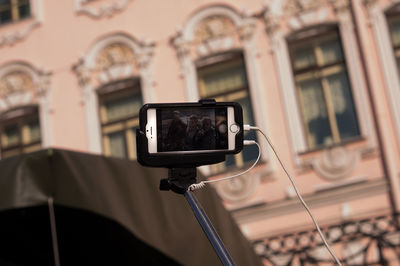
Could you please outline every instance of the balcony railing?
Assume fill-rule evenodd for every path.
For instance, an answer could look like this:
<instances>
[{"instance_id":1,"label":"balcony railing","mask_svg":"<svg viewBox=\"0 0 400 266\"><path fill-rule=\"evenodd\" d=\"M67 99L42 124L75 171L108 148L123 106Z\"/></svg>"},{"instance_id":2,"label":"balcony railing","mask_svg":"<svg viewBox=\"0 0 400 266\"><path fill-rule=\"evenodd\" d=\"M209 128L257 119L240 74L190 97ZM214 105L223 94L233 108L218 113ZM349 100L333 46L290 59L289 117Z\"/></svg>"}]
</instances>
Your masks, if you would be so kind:
<instances>
[{"instance_id":1,"label":"balcony railing","mask_svg":"<svg viewBox=\"0 0 400 266\"><path fill-rule=\"evenodd\" d=\"M400 214L394 215L386 215L360 220L350 221L324 228L322 230L335 253L340 259L343 265L361 266L362 265L400 265L400 230L399 226L400 218ZM258 240L253 243L255 250L263 258L265 265L274 265L278 266L285 265L335 265L316 230L309 230Z\"/></svg>"}]
</instances>

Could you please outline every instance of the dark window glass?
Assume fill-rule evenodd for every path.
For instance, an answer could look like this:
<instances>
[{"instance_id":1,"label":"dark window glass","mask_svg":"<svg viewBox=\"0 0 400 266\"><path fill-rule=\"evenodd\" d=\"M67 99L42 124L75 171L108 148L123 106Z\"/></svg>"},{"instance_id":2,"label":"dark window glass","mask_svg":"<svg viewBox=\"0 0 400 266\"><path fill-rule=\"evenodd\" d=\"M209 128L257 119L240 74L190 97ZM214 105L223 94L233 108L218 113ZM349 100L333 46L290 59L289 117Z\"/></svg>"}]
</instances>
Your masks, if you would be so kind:
<instances>
[{"instance_id":1,"label":"dark window glass","mask_svg":"<svg viewBox=\"0 0 400 266\"><path fill-rule=\"evenodd\" d=\"M0 23L4 23L11 22L12 20L11 4L11 0L0 0Z\"/></svg>"},{"instance_id":2,"label":"dark window glass","mask_svg":"<svg viewBox=\"0 0 400 266\"><path fill-rule=\"evenodd\" d=\"M392 44L396 61L398 68L399 74L400 72L400 15L398 14L393 14L388 17L388 22Z\"/></svg>"},{"instance_id":3,"label":"dark window glass","mask_svg":"<svg viewBox=\"0 0 400 266\"><path fill-rule=\"evenodd\" d=\"M29 17L31 14L31 10L30 1L28 0L0 0L0 24L3 24L11 22L16 21Z\"/></svg>"}]
</instances>

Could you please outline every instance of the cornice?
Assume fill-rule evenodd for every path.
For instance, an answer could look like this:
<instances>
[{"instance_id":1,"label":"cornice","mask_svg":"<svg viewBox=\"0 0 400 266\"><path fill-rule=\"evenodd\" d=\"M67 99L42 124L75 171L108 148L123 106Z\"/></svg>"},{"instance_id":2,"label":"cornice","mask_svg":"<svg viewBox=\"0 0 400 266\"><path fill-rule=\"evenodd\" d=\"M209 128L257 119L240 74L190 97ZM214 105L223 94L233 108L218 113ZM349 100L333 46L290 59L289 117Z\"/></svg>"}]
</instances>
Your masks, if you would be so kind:
<instances>
[{"instance_id":1,"label":"cornice","mask_svg":"<svg viewBox=\"0 0 400 266\"><path fill-rule=\"evenodd\" d=\"M342 183L342 185L329 188L322 188L317 192L311 195L304 196L304 200L306 201L310 208L315 208L334 204L338 204L361 198L368 197L385 193L388 191L388 186L386 180L382 178L376 180L368 181L361 178L352 182L355 183ZM252 222L302 211L304 210L303 206L300 203L297 198L292 198L268 204L259 204L238 210L232 212L233 216L238 223L239 224L244 224Z\"/></svg>"},{"instance_id":2,"label":"cornice","mask_svg":"<svg viewBox=\"0 0 400 266\"><path fill-rule=\"evenodd\" d=\"M90 2L93 2L93 0L75 0L75 9L77 13L79 13L87 15L94 18L112 17L113 16L117 13L123 11L127 6L131 0L122 0L104 1L101 5L94 7L95 6L90 6Z\"/></svg>"}]
</instances>

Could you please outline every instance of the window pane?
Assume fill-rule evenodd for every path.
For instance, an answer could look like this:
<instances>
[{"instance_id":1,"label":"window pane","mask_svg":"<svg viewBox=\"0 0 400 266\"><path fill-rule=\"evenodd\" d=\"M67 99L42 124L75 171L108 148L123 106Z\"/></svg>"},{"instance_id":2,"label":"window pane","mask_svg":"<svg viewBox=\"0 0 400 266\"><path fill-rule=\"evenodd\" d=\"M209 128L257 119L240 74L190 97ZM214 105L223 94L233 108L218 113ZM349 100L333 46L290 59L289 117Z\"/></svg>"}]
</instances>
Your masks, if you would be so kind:
<instances>
[{"instance_id":1,"label":"window pane","mask_svg":"<svg viewBox=\"0 0 400 266\"><path fill-rule=\"evenodd\" d=\"M108 100L105 104L107 120L107 122L113 121L137 115L138 111L142 105L141 97L135 96L137 97L130 95L132 96L127 97L123 97L111 100Z\"/></svg>"},{"instance_id":2,"label":"window pane","mask_svg":"<svg viewBox=\"0 0 400 266\"><path fill-rule=\"evenodd\" d=\"M19 17L20 19L25 18L30 16L30 11L31 13L30 7L29 0L20 0L18 4Z\"/></svg>"},{"instance_id":3,"label":"window pane","mask_svg":"<svg viewBox=\"0 0 400 266\"><path fill-rule=\"evenodd\" d=\"M12 21L11 3L11 0L0 0L0 24L2 23L6 23Z\"/></svg>"},{"instance_id":4,"label":"window pane","mask_svg":"<svg viewBox=\"0 0 400 266\"><path fill-rule=\"evenodd\" d=\"M17 125L14 125L6 127L4 131L5 137L3 145L4 148L9 147L17 145L20 143L20 134L19 129Z\"/></svg>"},{"instance_id":5,"label":"window pane","mask_svg":"<svg viewBox=\"0 0 400 266\"><path fill-rule=\"evenodd\" d=\"M394 50L395 57L398 68L398 71L400 71L400 20L397 19L399 18L391 18L389 22L390 33Z\"/></svg>"},{"instance_id":6,"label":"window pane","mask_svg":"<svg viewBox=\"0 0 400 266\"><path fill-rule=\"evenodd\" d=\"M40 125L38 120L34 120L36 121L33 121L28 124L29 132L29 142L35 142L41 140Z\"/></svg>"},{"instance_id":7,"label":"window pane","mask_svg":"<svg viewBox=\"0 0 400 266\"><path fill-rule=\"evenodd\" d=\"M11 4L11 0L0 0L0 7L6 6L10 8Z\"/></svg>"},{"instance_id":8,"label":"window pane","mask_svg":"<svg viewBox=\"0 0 400 266\"><path fill-rule=\"evenodd\" d=\"M398 57L396 58L397 66L398 66L398 70L399 70L399 72L400 72L400 57ZM400 74L400 73L399 73Z\"/></svg>"},{"instance_id":9,"label":"window pane","mask_svg":"<svg viewBox=\"0 0 400 266\"><path fill-rule=\"evenodd\" d=\"M335 111L336 120L339 130L341 139L344 139L360 135L354 107L351 93L348 79L345 73L342 72L328 77L327 78Z\"/></svg>"},{"instance_id":10,"label":"window pane","mask_svg":"<svg viewBox=\"0 0 400 266\"><path fill-rule=\"evenodd\" d=\"M134 131L138 124L138 112L142 105L142 100L140 90L140 88L135 80L123 80L115 84L110 84L100 89L98 94L99 98L100 108L101 127L103 138L104 151L107 156L113 156L123 158L136 159L135 133Z\"/></svg>"},{"instance_id":11,"label":"window pane","mask_svg":"<svg viewBox=\"0 0 400 266\"><path fill-rule=\"evenodd\" d=\"M127 156L126 145L125 136L124 132L117 132L108 135L109 139L110 147L110 155L113 156L122 158L126 158Z\"/></svg>"},{"instance_id":12,"label":"window pane","mask_svg":"<svg viewBox=\"0 0 400 266\"><path fill-rule=\"evenodd\" d=\"M38 107L22 107L24 108L15 109L7 113L3 114L3 121L0 121L1 155L2 158L9 157L18 154L39 150L41 146L40 124L38 114Z\"/></svg>"},{"instance_id":13,"label":"window pane","mask_svg":"<svg viewBox=\"0 0 400 266\"><path fill-rule=\"evenodd\" d=\"M308 140L310 148L319 145L332 143L332 138L330 126L324 97L320 80L310 80L299 83L300 91L300 96L302 103L303 118L308 129Z\"/></svg>"},{"instance_id":14,"label":"window pane","mask_svg":"<svg viewBox=\"0 0 400 266\"><path fill-rule=\"evenodd\" d=\"M231 63L228 64L224 63L220 66L215 66L204 69L199 71L200 94L202 95L202 97L206 96L216 95L238 89L247 87L247 79L244 66L242 60Z\"/></svg>"},{"instance_id":15,"label":"window pane","mask_svg":"<svg viewBox=\"0 0 400 266\"><path fill-rule=\"evenodd\" d=\"M390 24L390 32L392 40L393 46L399 46L400 44L400 21L392 21Z\"/></svg>"},{"instance_id":16,"label":"window pane","mask_svg":"<svg viewBox=\"0 0 400 266\"><path fill-rule=\"evenodd\" d=\"M344 58L343 57L340 44L339 45L338 40L332 40L323 43L322 42L320 46L322 54L322 62L320 62L324 65L334 63L342 60Z\"/></svg>"},{"instance_id":17,"label":"window pane","mask_svg":"<svg viewBox=\"0 0 400 266\"><path fill-rule=\"evenodd\" d=\"M307 48L297 49L295 52L293 57L294 65L294 69L297 70L306 68L315 65L316 60L315 57L314 52L312 47L305 47Z\"/></svg>"}]
</instances>

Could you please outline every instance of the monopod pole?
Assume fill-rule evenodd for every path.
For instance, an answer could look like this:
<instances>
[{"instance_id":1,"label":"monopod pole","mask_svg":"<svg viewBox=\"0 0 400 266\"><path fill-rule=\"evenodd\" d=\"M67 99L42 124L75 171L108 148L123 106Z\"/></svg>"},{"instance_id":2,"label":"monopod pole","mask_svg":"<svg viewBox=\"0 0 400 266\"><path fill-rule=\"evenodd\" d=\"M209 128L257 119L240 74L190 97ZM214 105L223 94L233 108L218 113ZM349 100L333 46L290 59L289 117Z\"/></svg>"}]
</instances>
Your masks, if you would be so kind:
<instances>
[{"instance_id":1,"label":"monopod pole","mask_svg":"<svg viewBox=\"0 0 400 266\"><path fill-rule=\"evenodd\" d=\"M206 214L191 191L185 191L184 195L192 209L194 213L196 218L200 224L204 232L212 245L223 265L227 265L231 266L235 265L230 255L226 249L223 243Z\"/></svg>"}]
</instances>

